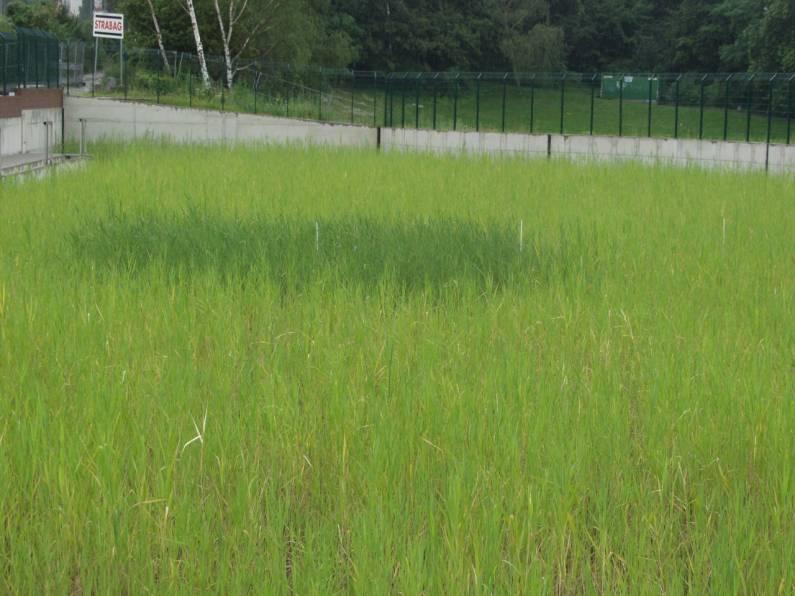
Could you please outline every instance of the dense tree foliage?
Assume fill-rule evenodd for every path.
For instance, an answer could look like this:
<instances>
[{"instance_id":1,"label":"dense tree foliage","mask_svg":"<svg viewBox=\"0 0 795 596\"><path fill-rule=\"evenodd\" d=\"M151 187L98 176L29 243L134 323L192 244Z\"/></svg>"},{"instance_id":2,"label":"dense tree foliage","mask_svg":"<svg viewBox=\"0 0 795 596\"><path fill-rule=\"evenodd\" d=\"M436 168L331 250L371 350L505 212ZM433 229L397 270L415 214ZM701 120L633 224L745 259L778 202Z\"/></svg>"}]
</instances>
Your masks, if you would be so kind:
<instances>
[{"instance_id":1,"label":"dense tree foliage","mask_svg":"<svg viewBox=\"0 0 795 596\"><path fill-rule=\"evenodd\" d=\"M90 33L89 24L69 15L63 3L56 3L44 0L36 0L32 2L21 0L13 0L6 5L6 18L2 20L10 25L36 29L45 30L55 34L62 39L86 39Z\"/></svg>"},{"instance_id":2,"label":"dense tree foliage","mask_svg":"<svg viewBox=\"0 0 795 596\"><path fill-rule=\"evenodd\" d=\"M542 0L248 0L249 4L231 39L232 50L245 46L243 55L276 62L309 63L370 69L433 70L568 70L585 72L599 70L639 70L661 72L694 71L795 71L795 0ZM189 20L179 0L152 0L161 26L166 48L188 51L196 50ZM156 47L152 17L145 0L106 0L127 15L132 44ZM23 24L47 27L51 21L61 34L67 28L60 12L42 2L30 6L15 1L9 8L9 17ZM213 0L195 0L198 21L207 53L220 55L224 49ZM222 11L231 0L219 0Z\"/></svg>"},{"instance_id":3,"label":"dense tree foliage","mask_svg":"<svg viewBox=\"0 0 795 596\"><path fill-rule=\"evenodd\" d=\"M752 70L795 71L795 0L554 0L330 0L331 12L353 20L346 30L355 48L356 66L408 69L492 69L593 71L597 70L700 71Z\"/></svg>"}]
</instances>

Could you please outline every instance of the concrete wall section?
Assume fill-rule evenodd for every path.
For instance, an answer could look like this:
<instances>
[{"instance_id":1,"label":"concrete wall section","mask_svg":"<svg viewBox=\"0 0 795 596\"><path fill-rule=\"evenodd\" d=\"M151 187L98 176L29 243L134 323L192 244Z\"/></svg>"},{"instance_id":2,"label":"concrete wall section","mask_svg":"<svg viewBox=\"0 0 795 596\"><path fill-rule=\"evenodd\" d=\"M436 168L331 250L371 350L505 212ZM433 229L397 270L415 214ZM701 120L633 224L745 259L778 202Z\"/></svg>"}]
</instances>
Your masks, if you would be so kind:
<instances>
[{"instance_id":1,"label":"concrete wall section","mask_svg":"<svg viewBox=\"0 0 795 596\"><path fill-rule=\"evenodd\" d=\"M49 152L55 152L60 150L62 109L58 108L51 108L47 109L35 109L22 111L20 117L12 118L0 118L0 155L9 155L35 153L45 153L49 142ZM45 122L50 124L45 127Z\"/></svg>"},{"instance_id":2,"label":"concrete wall section","mask_svg":"<svg viewBox=\"0 0 795 596\"><path fill-rule=\"evenodd\" d=\"M771 145L769 156L769 171L779 173L791 173L795 174L795 145Z\"/></svg>"},{"instance_id":3,"label":"concrete wall section","mask_svg":"<svg viewBox=\"0 0 795 596\"><path fill-rule=\"evenodd\" d=\"M218 142L241 143L266 142L282 143L289 142L304 142L329 145L376 147L377 131L368 127L327 124L263 116L171 107L101 99L67 97L65 101L66 117L66 134L68 138L79 139L81 118L86 121L86 140L115 139L160 138L180 142Z\"/></svg>"},{"instance_id":4,"label":"concrete wall section","mask_svg":"<svg viewBox=\"0 0 795 596\"><path fill-rule=\"evenodd\" d=\"M425 151L435 153L478 153L494 155L520 155L530 157L558 157L579 160L614 161L632 161L645 163L741 170L765 170L766 164L770 172L795 174L795 146L755 143L624 137L566 135L544 135L456 132L396 129L383 129L380 135L383 151Z\"/></svg>"},{"instance_id":5,"label":"concrete wall section","mask_svg":"<svg viewBox=\"0 0 795 596\"><path fill-rule=\"evenodd\" d=\"M60 151L61 127L62 109L38 109L22 111L22 125L23 133L21 153L43 153L48 146L50 153ZM45 127L45 123L50 124Z\"/></svg>"},{"instance_id":6,"label":"concrete wall section","mask_svg":"<svg viewBox=\"0 0 795 596\"><path fill-rule=\"evenodd\" d=\"M381 130L381 146L384 151L414 151L418 150L436 153L458 153L504 155L519 155L527 157L546 157L548 149L548 135L541 135L488 133L447 131L437 131L406 129L386 129Z\"/></svg>"},{"instance_id":7,"label":"concrete wall section","mask_svg":"<svg viewBox=\"0 0 795 596\"><path fill-rule=\"evenodd\" d=\"M22 121L21 117L15 118L0 118L0 157L7 155L22 153L22 140L23 136Z\"/></svg>"},{"instance_id":8,"label":"concrete wall section","mask_svg":"<svg viewBox=\"0 0 795 596\"><path fill-rule=\"evenodd\" d=\"M692 165L713 168L736 169L765 169L767 146L763 143L749 143L693 140L689 139L663 139L628 137L571 136L551 135L551 154L577 159L621 161L628 160L649 163L664 163L681 166ZM771 145L771 151L775 152L775 148L780 146Z\"/></svg>"},{"instance_id":9,"label":"concrete wall section","mask_svg":"<svg viewBox=\"0 0 795 596\"><path fill-rule=\"evenodd\" d=\"M573 159L623 161L717 168L763 170L767 166L770 172L795 174L795 146L755 143L598 136L442 131L385 128L380 130L381 149L385 151L424 151L434 153L509 155L528 157L560 157ZM80 138L81 119L85 119L87 140L114 139L161 138L179 142L276 143L294 142L375 148L379 131L370 127L329 124L273 117L171 107L103 99L66 97L65 101L67 138ZM60 131L60 120L56 120L56 133Z\"/></svg>"}]
</instances>

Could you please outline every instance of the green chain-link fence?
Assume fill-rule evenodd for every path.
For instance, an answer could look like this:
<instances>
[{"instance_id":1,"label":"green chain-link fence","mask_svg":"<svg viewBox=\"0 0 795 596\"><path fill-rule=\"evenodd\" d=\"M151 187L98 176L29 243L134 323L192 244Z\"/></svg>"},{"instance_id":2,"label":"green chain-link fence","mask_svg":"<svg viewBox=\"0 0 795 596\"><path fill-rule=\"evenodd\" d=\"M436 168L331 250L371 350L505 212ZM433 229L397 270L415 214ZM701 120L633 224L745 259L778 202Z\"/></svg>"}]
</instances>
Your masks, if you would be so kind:
<instances>
[{"instance_id":1,"label":"green chain-link fence","mask_svg":"<svg viewBox=\"0 0 795 596\"><path fill-rule=\"evenodd\" d=\"M62 83L60 69L60 43L55 35L39 30L17 27L14 31L0 32L0 92L7 94L17 88L32 87L57 87Z\"/></svg>"},{"instance_id":2,"label":"green chain-link fence","mask_svg":"<svg viewBox=\"0 0 795 596\"><path fill-rule=\"evenodd\" d=\"M119 43L101 44L97 62L100 73L90 86L92 94L175 105L374 126L446 130L583 134L792 143L795 111L795 73L713 73L709 74L631 73L488 73L376 72L247 62L238 64L233 86L225 86L225 67L221 57L208 57L209 82L203 81L196 57L188 53L125 49L121 56ZM94 64L93 47L86 52L86 64Z\"/></svg>"}]
</instances>

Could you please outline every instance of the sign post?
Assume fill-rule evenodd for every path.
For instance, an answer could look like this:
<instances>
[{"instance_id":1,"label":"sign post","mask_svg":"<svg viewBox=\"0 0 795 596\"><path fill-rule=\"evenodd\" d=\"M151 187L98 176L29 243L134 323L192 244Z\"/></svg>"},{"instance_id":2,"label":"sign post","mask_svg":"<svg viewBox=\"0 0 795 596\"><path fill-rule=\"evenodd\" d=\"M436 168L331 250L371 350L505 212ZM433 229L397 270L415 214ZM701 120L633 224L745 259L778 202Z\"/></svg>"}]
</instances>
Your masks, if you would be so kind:
<instances>
[{"instance_id":1,"label":"sign post","mask_svg":"<svg viewBox=\"0 0 795 596\"><path fill-rule=\"evenodd\" d=\"M119 13L98 12L94 12L93 17L93 35L95 39L95 56L94 77L96 76L97 54L99 38L118 39L120 44L120 84L124 85L124 66L123 49L124 27L124 15Z\"/></svg>"}]
</instances>

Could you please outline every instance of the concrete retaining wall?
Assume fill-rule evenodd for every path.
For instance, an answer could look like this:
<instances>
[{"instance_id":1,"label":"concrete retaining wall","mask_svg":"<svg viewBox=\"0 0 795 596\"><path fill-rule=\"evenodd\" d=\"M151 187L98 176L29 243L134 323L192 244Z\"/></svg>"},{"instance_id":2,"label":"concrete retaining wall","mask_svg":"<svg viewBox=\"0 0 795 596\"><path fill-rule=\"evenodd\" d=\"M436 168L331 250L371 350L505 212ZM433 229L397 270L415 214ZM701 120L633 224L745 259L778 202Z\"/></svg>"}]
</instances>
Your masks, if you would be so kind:
<instances>
[{"instance_id":1,"label":"concrete retaining wall","mask_svg":"<svg viewBox=\"0 0 795 596\"><path fill-rule=\"evenodd\" d=\"M548 157L548 135L538 135L507 133L482 133L470 132L415 130L411 129L386 129L381 130L381 146L384 151L414 151L418 150L436 153L450 153L522 155L528 157Z\"/></svg>"},{"instance_id":2,"label":"concrete retaining wall","mask_svg":"<svg viewBox=\"0 0 795 596\"><path fill-rule=\"evenodd\" d=\"M759 143L704 141L685 139L663 139L546 134L542 135L458 132L396 129L383 129L381 133L381 148L386 151L425 151L437 153L472 153L498 155L515 155L527 157L562 157L574 159L642 162L730 169L764 170L767 164L769 171L779 173L795 173L795 145L783 145Z\"/></svg>"},{"instance_id":3,"label":"concrete retaining wall","mask_svg":"<svg viewBox=\"0 0 795 596\"><path fill-rule=\"evenodd\" d=\"M62 124L62 112L61 108L48 108L40 109L23 110L20 117L0 118L0 160L3 156L33 153L45 153L48 136L50 152L60 151ZM51 122L52 126L45 126L44 122Z\"/></svg>"},{"instance_id":4,"label":"concrete retaining wall","mask_svg":"<svg viewBox=\"0 0 795 596\"><path fill-rule=\"evenodd\" d=\"M66 97L65 102L67 138L80 139L80 119L86 120L86 137L89 142L104 139L130 139L145 138L166 139L178 142L218 142L241 143L264 142L284 143L289 142L303 142L341 146L353 146L376 147L377 131L371 128L358 126L336 125L264 116L172 107L101 99Z\"/></svg>"},{"instance_id":5,"label":"concrete retaining wall","mask_svg":"<svg viewBox=\"0 0 795 596\"><path fill-rule=\"evenodd\" d=\"M697 166L711 168L746 170L767 170L778 173L795 173L795 146L775 144L768 146L764 143L731 142L685 139L653 139L647 138L550 135L552 156L561 155L576 159L624 161L638 161L646 163L663 163L680 166Z\"/></svg>"},{"instance_id":6,"label":"concrete retaining wall","mask_svg":"<svg viewBox=\"0 0 795 596\"><path fill-rule=\"evenodd\" d=\"M772 172L795 174L795 145L769 145L757 143L569 135L439 131L404 129L376 129L360 126L338 125L290 119L154 105L103 99L66 97L65 102L67 138L80 139L80 119L86 120L86 136L88 141L108 139L162 138L180 142L278 143L303 142L341 146L376 147L380 138L380 148L385 151L424 151L436 153L511 155L540 158L555 157L590 160L632 161L731 169L766 169Z\"/></svg>"}]
</instances>

